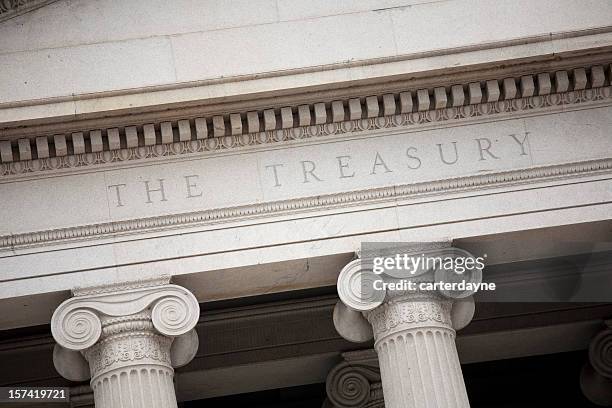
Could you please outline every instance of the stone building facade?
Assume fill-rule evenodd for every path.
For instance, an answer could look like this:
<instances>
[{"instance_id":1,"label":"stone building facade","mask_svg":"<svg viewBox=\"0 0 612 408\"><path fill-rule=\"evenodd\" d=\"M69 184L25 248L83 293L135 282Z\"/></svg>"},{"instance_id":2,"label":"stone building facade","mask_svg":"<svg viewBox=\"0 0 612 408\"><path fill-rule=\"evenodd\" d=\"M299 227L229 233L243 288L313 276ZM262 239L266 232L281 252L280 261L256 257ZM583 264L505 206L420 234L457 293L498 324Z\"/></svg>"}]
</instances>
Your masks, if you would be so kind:
<instances>
[{"instance_id":1,"label":"stone building facade","mask_svg":"<svg viewBox=\"0 0 612 408\"><path fill-rule=\"evenodd\" d=\"M612 220L612 3L605 0L441 0L365 0L361 1L237 0L220 1L0 0L0 362L0 386L70 386L72 407L160 407L240 406L356 408L377 407L612 406ZM361 302L354 278L367 269L361 251L363 242L411 243L415 255L437 245L487 255L482 281L497 283L497 291L454 300L441 292L385 294L374 302Z\"/></svg>"}]
</instances>

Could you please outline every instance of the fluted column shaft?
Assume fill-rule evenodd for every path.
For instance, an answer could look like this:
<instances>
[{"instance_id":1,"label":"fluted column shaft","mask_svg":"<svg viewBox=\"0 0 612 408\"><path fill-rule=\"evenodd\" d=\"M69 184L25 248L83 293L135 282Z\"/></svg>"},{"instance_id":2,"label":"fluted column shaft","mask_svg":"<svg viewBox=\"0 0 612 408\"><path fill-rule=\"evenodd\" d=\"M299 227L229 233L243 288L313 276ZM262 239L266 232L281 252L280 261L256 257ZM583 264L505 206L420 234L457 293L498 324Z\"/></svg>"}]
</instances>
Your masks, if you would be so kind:
<instances>
[{"instance_id":1,"label":"fluted column shaft","mask_svg":"<svg viewBox=\"0 0 612 408\"><path fill-rule=\"evenodd\" d=\"M184 288L169 284L167 279L74 291L75 296L60 305L52 317L52 333L58 343L54 352L54 361L57 371L68 379L80 381L90 378L96 408L177 408L177 403L173 382L174 368L188 363L194 356L198 346L197 335L193 329L199 317L199 306L194 296Z\"/></svg>"},{"instance_id":2,"label":"fluted column shaft","mask_svg":"<svg viewBox=\"0 0 612 408\"><path fill-rule=\"evenodd\" d=\"M173 379L174 371L171 364L170 349L173 339L159 334L154 329L150 314L146 312L124 317L102 319L102 335L100 341L83 353L89 364L92 376L91 383L97 408L110 408L114 407L131 408L172 408L177 406L174 390Z\"/></svg>"},{"instance_id":3,"label":"fluted column shaft","mask_svg":"<svg viewBox=\"0 0 612 408\"><path fill-rule=\"evenodd\" d=\"M468 408L469 404L455 343L455 331L452 327L450 311L452 306L451 301L435 297L421 298L414 296L393 299L364 314L373 327L375 339L375 348L378 355L386 408L422 408L428 407Z\"/></svg>"}]
</instances>

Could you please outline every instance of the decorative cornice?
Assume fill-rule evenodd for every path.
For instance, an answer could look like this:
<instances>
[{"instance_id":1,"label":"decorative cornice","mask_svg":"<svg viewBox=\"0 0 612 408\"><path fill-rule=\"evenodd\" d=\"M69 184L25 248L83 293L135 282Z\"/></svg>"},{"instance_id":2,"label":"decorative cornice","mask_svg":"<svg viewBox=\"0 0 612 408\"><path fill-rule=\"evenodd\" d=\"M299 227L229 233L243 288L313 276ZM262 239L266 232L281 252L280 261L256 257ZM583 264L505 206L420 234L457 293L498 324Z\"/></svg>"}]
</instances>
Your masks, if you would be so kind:
<instances>
[{"instance_id":1,"label":"decorative cornice","mask_svg":"<svg viewBox=\"0 0 612 408\"><path fill-rule=\"evenodd\" d=\"M10 19L17 16L44 6L58 0L0 0L0 22Z\"/></svg>"},{"instance_id":2,"label":"decorative cornice","mask_svg":"<svg viewBox=\"0 0 612 408\"><path fill-rule=\"evenodd\" d=\"M533 113L587 103L609 102L612 98L610 83L612 67L608 64L560 71L447 86L368 96L254 111L233 113L208 117L189 117L173 121L91 130L87 129L69 134L44 135L28 139L0 141L0 179L33 173L99 166L151 159L190 155L212 154L238 148L382 129L411 129L433 124L499 117L505 115Z\"/></svg>"},{"instance_id":3,"label":"decorative cornice","mask_svg":"<svg viewBox=\"0 0 612 408\"><path fill-rule=\"evenodd\" d=\"M325 209L389 200L398 200L486 188L531 183L537 180L556 180L606 172L612 170L612 158L537 167L492 173L483 175L467 176L431 181L354 191L322 195L224 208L209 209L201 211L128 220L17 234L0 236L0 251L37 246L53 242L77 241L146 232L198 226L253 218L260 216L280 215L306 210Z\"/></svg>"}]
</instances>

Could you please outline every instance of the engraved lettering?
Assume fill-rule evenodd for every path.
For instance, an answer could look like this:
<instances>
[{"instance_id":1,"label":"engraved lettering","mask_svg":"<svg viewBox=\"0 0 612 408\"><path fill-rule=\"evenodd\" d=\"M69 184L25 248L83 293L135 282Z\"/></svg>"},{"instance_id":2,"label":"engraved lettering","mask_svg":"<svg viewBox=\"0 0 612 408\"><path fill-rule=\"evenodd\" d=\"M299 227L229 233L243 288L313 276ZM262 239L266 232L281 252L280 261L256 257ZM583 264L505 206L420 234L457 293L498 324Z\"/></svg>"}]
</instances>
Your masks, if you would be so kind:
<instances>
[{"instance_id":1,"label":"engraved lettering","mask_svg":"<svg viewBox=\"0 0 612 408\"><path fill-rule=\"evenodd\" d=\"M192 189L197 187L197 185L190 180L194 178L198 180L199 176L200 175L186 175L184 177L186 184L187 194L186 198L195 198L202 197L203 193L201 190L199 193L194 193Z\"/></svg>"},{"instance_id":2,"label":"engraved lettering","mask_svg":"<svg viewBox=\"0 0 612 408\"><path fill-rule=\"evenodd\" d=\"M376 170L378 166L383 166L385 170L385 173L393 172L388 167L384 161L378 151L376 154L374 162L371 173L369 174L373 175L377 174Z\"/></svg>"},{"instance_id":3,"label":"engraved lettering","mask_svg":"<svg viewBox=\"0 0 612 408\"><path fill-rule=\"evenodd\" d=\"M457 142L453 140L452 145L453 143L455 157L453 161L447 161L445 158L443 150L442 144L437 144L438 149L440 158L443 163L449 165L451 165L457 163L458 159Z\"/></svg>"},{"instance_id":4,"label":"engraved lettering","mask_svg":"<svg viewBox=\"0 0 612 408\"><path fill-rule=\"evenodd\" d=\"M521 149L521 154L519 155L523 156L527 155L526 151L525 150L525 142L527 141L528 135L531 133L529 132L525 132L522 141L519 141L518 137L514 134L510 134L509 136L513 138L514 141L519 145Z\"/></svg>"},{"instance_id":5,"label":"engraved lettering","mask_svg":"<svg viewBox=\"0 0 612 408\"><path fill-rule=\"evenodd\" d=\"M120 187L126 187L126 184L116 184L114 185L110 185L109 184L108 189L114 188L115 189L116 197L117 204L116 207L123 207L124 205L121 200Z\"/></svg>"},{"instance_id":6,"label":"engraved lettering","mask_svg":"<svg viewBox=\"0 0 612 408\"><path fill-rule=\"evenodd\" d=\"M490 139L486 138L478 138L474 140L476 140L478 144L480 157L479 161L484 161L486 160L483 153L487 153L491 158L495 159L499 159L500 158L494 155L494 154L490 152L490 149L492 145ZM483 147L483 142L485 142L485 144Z\"/></svg>"},{"instance_id":7,"label":"engraved lettering","mask_svg":"<svg viewBox=\"0 0 612 408\"><path fill-rule=\"evenodd\" d=\"M278 167L282 167L285 165L281 164L271 164L273 165L268 165L264 167L267 169L271 168L272 169L275 181L274 187L279 187L281 186L281 182L280 184L279 180L277 168Z\"/></svg>"},{"instance_id":8,"label":"engraved lettering","mask_svg":"<svg viewBox=\"0 0 612 408\"><path fill-rule=\"evenodd\" d=\"M311 181L308 178L309 173L315 180L322 181L319 177L315 175L314 171L315 171L316 167L315 163L312 161L307 160L305 161L301 161L303 173L303 183L307 183ZM309 168L307 170L307 164Z\"/></svg>"},{"instance_id":9,"label":"engraved lettering","mask_svg":"<svg viewBox=\"0 0 612 408\"><path fill-rule=\"evenodd\" d=\"M412 155L411 152L417 153L417 148L415 147L408 147L406 151L406 156L413 162L412 165L409 162L408 167L411 169L417 169L421 167L422 163L420 159L416 156Z\"/></svg>"},{"instance_id":10,"label":"engraved lettering","mask_svg":"<svg viewBox=\"0 0 612 408\"><path fill-rule=\"evenodd\" d=\"M340 178L351 178L355 176L355 172L353 170L352 174L346 174L344 170L349 168L348 160L350 160L351 156L346 155L344 156L337 156L336 158L338 161L339 170L340 174ZM347 162L344 161L346 158Z\"/></svg>"},{"instance_id":11,"label":"engraved lettering","mask_svg":"<svg viewBox=\"0 0 612 408\"><path fill-rule=\"evenodd\" d=\"M160 187L157 189L151 189L149 186L149 181L144 181L147 196L147 200L146 203L150 204L154 202L151 199L151 193L154 192L160 192L161 196L160 202L168 201L166 198L164 188L164 179L157 179Z\"/></svg>"}]
</instances>

